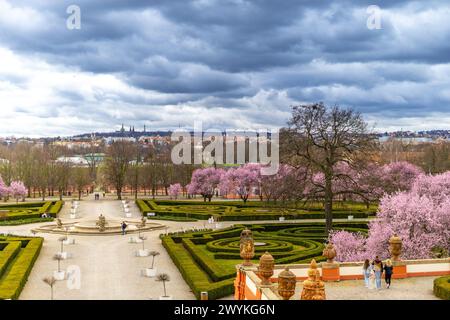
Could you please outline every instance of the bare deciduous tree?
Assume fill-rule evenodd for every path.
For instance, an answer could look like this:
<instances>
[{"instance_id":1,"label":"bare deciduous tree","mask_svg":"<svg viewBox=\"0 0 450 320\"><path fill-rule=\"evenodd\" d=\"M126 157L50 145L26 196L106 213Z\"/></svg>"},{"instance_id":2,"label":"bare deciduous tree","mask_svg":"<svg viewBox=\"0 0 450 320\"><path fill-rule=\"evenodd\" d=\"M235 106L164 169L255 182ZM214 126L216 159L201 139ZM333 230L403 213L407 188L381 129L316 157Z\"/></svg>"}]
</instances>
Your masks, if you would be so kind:
<instances>
[{"instance_id":1,"label":"bare deciduous tree","mask_svg":"<svg viewBox=\"0 0 450 320\"><path fill-rule=\"evenodd\" d=\"M135 146L133 143L126 141L115 141L110 145L106 155L105 164L105 172L107 180L115 187L117 194L118 199L121 200L122 198L122 191L124 186L126 182L126 176L130 166L131 161L134 160L135 153Z\"/></svg>"},{"instance_id":2,"label":"bare deciduous tree","mask_svg":"<svg viewBox=\"0 0 450 320\"><path fill-rule=\"evenodd\" d=\"M344 177L341 172L336 172L335 167L339 162L344 162L355 169L362 169L361 160L370 158L370 153L374 150L375 142L375 136L369 133L367 125L360 114L352 109L346 109L336 106L328 109L322 102L317 104L297 106L293 107L292 118L288 123L289 127L283 133L282 146L282 152L287 161L296 165L300 163L313 173L322 173L324 177L324 185L315 185L323 195L326 221L326 231L330 231L332 227L332 219L333 201L335 194L333 190L333 182L339 179L351 179L351 177ZM346 193L352 193L352 190L346 190Z\"/></svg>"}]
</instances>

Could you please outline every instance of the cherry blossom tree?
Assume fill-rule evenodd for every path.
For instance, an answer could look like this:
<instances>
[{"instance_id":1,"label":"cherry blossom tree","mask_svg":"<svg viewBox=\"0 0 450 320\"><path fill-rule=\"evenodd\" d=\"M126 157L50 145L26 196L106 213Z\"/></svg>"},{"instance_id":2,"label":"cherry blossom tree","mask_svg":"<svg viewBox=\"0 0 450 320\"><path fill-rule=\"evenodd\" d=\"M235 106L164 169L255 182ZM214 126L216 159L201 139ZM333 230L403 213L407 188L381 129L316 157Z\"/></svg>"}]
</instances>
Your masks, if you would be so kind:
<instances>
[{"instance_id":1,"label":"cherry blossom tree","mask_svg":"<svg viewBox=\"0 0 450 320\"><path fill-rule=\"evenodd\" d=\"M19 202L19 199L24 198L27 194L28 191L23 182L19 181L12 181L9 188L8 189L8 194L12 197L16 199L17 203Z\"/></svg>"},{"instance_id":2,"label":"cherry blossom tree","mask_svg":"<svg viewBox=\"0 0 450 320\"><path fill-rule=\"evenodd\" d=\"M411 190L412 186L414 182L419 176L424 174L422 169L408 162L404 161L394 162L386 165L382 167L382 181L383 187L385 192L391 194L398 191L406 191Z\"/></svg>"},{"instance_id":3,"label":"cherry blossom tree","mask_svg":"<svg viewBox=\"0 0 450 320\"><path fill-rule=\"evenodd\" d=\"M198 169L193 172L190 184L188 184L187 189L188 193L192 195L199 194L203 196L205 202L207 200L211 201L216 189L220 183L221 177L224 173L224 170L212 167L208 168Z\"/></svg>"},{"instance_id":4,"label":"cherry blossom tree","mask_svg":"<svg viewBox=\"0 0 450 320\"><path fill-rule=\"evenodd\" d=\"M337 250L345 253L342 258L347 259L364 256L371 259L377 255L383 258L389 257L389 238L395 234L402 238L403 243L402 258L409 259L431 258L440 255L448 255L450 251L450 205L450 185L449 172L440 175L434 176L422 175L418 177L410 191L398 192L390 195L388 194L383 197L375 220L369 223L369 233L364 245L360 246L360 239L352 240L352 236L344 231L334 234L330 239L333 243L337 243ZM348 239L347 243L341 239Z\"/></svg>"},{"instance_id":5,"label":"cherry blossom tree","mask_svg":"<svg viewBox=\"0 0 450 320\"><path fill-rule=\"evenodd\" d=\"M1 176L0 177L0 199L8 196L9 192L8 188L4 182Z\"/></svg>"},{"instance_id":6,"label":"cherry blossom tree","mask_svg":"<svg viewBox=\"0 0 450 320\"><path fill-rule=\"evenodd\" d=\"M356 233L339 230L332 230L329 235L330 241L332 242L336 249L337 254L336 259L339 261L361 261L366 259L365 244L366 246L366 238L363 234L358 232Z\"/></svg>"},{"instance_id":7,"label":"cherry blossom tree","mask_svg":"<svg viewBox=\"0 0 450 320\"><path fill-rule=\"evenodd\" d=\"M170 197L176 200L178 197L178 196L182 190L182 188L181 184L177 183L175 184L171 184L169 187L168 193Z\"/></svg>"},{"instance_id":8,"label":"cherry blossom tree","mask_svg":"<svg viewBox=\"0 0 450 320\"><path fill-rule=\"evenodd\" d=\"M234 169L230 169L223 174L219 187L220 190L225 193L234 193L240 196L240 197L245 203L248 199L252 192L254 188L259 188L261 178L260 169L260 165L256 164L247 164L245 165Z\"/></svg>"}]
</instances>

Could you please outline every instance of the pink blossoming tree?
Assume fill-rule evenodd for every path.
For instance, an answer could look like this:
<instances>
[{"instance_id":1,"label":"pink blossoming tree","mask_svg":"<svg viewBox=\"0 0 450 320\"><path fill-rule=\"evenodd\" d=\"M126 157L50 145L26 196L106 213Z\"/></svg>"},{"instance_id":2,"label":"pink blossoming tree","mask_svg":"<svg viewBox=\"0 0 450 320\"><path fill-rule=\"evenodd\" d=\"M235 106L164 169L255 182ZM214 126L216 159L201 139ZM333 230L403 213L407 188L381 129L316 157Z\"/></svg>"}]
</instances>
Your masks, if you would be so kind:
<instances>
[{"instance_id":1,"label":"pink blossoming tree","mask_svg":"<svg viewBox=\"0 0 450 320\"><path fill-rule=\"evenodd\" d=\"M207 200L211 201L216 189L220 183L221 177L224 173L224 170L211 167L211 168L198 169L193 172L190 184L188 184L187 188L188 194L192 195L199 194L203 196L205 202Z\"/></svg>"},{"instance_id":2,"label":"pink blossoming tree","mask_svg":"<svg viewBox=\"0 0 450 320\"><path fill-rule=\"evenodd\" d=\"M243 166L235 169L230 169L223 174L219 187L220 190L225 193L234 193L238 195L245 203L251 194L254 188L259 188L261 178L260 169L260 165L256 164L247 164Z\"/></svg>"},{"instance_id":3,"label":"pink blossoming tree","mask_svg":"<svg viewBox=\"0 0 450 320\"><path fill-rule=\"evenodd\" d=\"M0 199L1 199L8 196L9 192L9 189L4 182L1 176L0 177Z\"/></svg>"},{"instance_id":4,"label":"pink blossoming tree","mask_svg":"<svg viewBox=\"0 0 450 320\"><path fill-rule=\"evenodd\" d=\"M181 192L182 192L182 186L178 183L174 184L171 184L169 187L168 193L171 198L176 200Z\"/></svg>"},{"instance_id":5,"label":"pink blossoming tree","mask_svg":"<svg viewBox=\"0 0 450 320\"><path fill-rule=\"evenodd\" d=\"M24 182L18 181L12 181L9 188L8 189L8 194L19 202L19 199L23 199L26 195L27 193L27 189L23 183Z\"/></svg>"},{"instance_id":6,"label":"pink blossoming tree","mask_svg":"<svg viewBox=\"0 0 450 320\"><path fill-rule=\"evenodd\" d=\"M344 231L335 233L329 239L336 244L337 251L343 252L342 257L343 261L353 260L359 257L372 258L377 255L383 258L389 257L389 238L395 234L401 237L403 242L402 258L409 259L431 258L439 254L448 255L450 250L450 204L450 197L448 193L450 189L450 180L447 172L441 175L433 176L420 175L415 181L411 191L406 191L384 196L380 204L376 219L369 224L369 235L361 247L361 239Z\"/></svg>"}]
</instances>

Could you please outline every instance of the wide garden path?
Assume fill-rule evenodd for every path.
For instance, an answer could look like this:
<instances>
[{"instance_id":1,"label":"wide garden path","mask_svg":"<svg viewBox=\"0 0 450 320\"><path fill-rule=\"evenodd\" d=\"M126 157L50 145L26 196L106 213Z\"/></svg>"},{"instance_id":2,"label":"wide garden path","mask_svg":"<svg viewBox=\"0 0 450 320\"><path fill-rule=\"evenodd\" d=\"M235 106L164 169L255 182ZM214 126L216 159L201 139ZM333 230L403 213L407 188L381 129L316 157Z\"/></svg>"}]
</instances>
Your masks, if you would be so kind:
<instances>
[{"instance_id":1,"label":"wide garden path","mask_svg":"<svg viewBox=\"0 0 450 320\"><path fill-rule=\"evenodd\" d=\"M163 292L162 283L157 282L152 278L141 277L140 270L150 265L151 257L136 257L135 252L142 245L128 243L129 236L115 235L117 236L74 236L76 244L66 246L64 250L72 254L72 258L62 261L61 265L64 270L71 266L78 267L81 273L81 284L79 289L69 289L67 281L58 281L55 287L55 299L73 299L88 300L95 299L118 300L158 299ZM45 238L43 247L22 293L19 299L50 299L50 289L41 279L52 274L53 270L57 270L57 262L52 260L53 255L59 251L60 243L58 239L61 235L39 233ZM162 254L156 258L156 265L159 271L170 275L171 281L167 283L168 294L172 295L174 299L194 299L195 297L161 244L158 235L166 230L158 230L145 233L148 238L146 242L146 248L157 251ZM124 219L124 215L121 202L109 200L97 201L86 199L81 201L77 214L81 220L96 220L100 213L109 218L119 220ZM14 227L0 227L0 232L10 231L16 234L30 234L29 230L38 226L34 224ZM66 205L60 213L60 217L63 223L69 220L70 205ZM140 214L136 206L131 205L130 210L134 218L139 218ZM161 222L169 227L169 232L172 228L179 229L173 222Z\"/></svg>"},{"instance_id":2,"label":"wide garden path","mask_svg":"<svg viewBox=\"0 0 450 320\"><path fill-rule=\"evenodd\" d=\"M370 290L364 287L363 280L349 280L337 282L325 282L327 299L330 300L439 300L433 293L433 280L437 277L415 277L417 278L399 279L393 279L392 282L391 288L386 289L384 282L382 284L382 289L376 290ZM297 287L296 297L298 298L302 289L302 284Z\"/></svg>"}]
</instances>

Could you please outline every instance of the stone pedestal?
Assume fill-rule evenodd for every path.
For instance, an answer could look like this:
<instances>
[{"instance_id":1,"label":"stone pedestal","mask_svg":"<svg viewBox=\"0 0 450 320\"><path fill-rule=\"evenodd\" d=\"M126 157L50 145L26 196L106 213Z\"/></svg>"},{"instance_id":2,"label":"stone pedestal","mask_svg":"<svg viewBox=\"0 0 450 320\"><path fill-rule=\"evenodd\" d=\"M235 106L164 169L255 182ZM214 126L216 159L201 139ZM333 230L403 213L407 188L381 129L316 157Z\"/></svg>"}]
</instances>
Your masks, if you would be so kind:
<instances>
[{"instance_id":1,"label":"stone pedestal","mask_svg":"<svg viewBox=\"0 0 450 320\"><path fill-rule=\"evenodd\" d=\"M339 263L334 262L332 263L324 262L321 264L322 270L322 280L325 281L340 281L340 274Z\"/></svg>"},{"instance_id":2,"label":"stone pedestal","mask_svg":"<svg viewBox=\"0 0 450 320\"><path fill-rule=\"evenodd\" d=\"M400 279L407 278L407 268L406 263L405 263L401 261L393 261L393 273L392 278L396 279Z\"/></svg>"}]
</instances>

